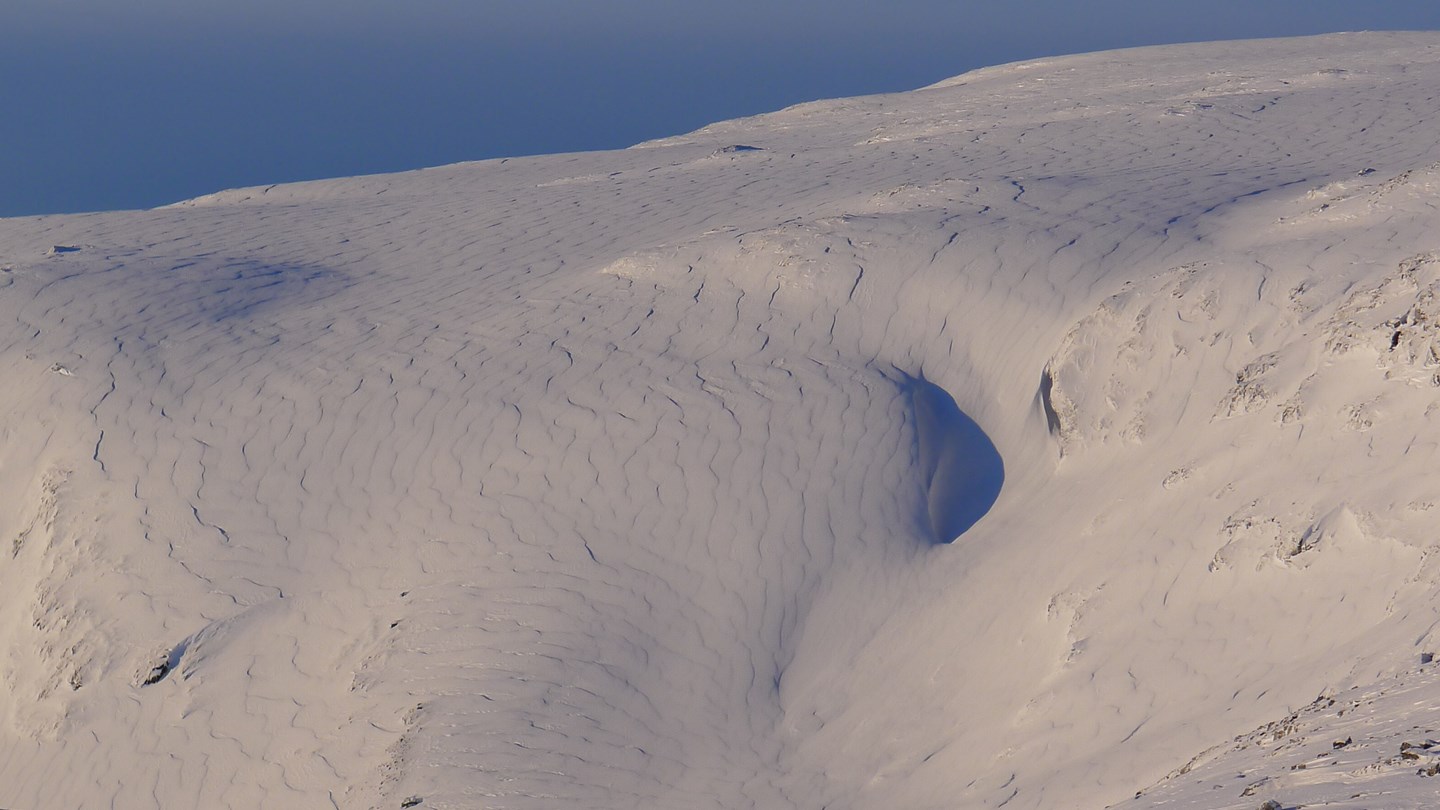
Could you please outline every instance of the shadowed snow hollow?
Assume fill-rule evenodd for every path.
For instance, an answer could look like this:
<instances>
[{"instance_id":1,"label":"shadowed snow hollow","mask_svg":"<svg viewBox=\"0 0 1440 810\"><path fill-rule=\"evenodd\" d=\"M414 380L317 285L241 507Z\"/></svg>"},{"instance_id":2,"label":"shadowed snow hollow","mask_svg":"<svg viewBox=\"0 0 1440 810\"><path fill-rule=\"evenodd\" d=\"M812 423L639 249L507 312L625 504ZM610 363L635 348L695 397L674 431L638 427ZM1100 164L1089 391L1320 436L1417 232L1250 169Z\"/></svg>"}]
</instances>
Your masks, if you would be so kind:
<instances>
[{"instance_id":1,"label":"shadowed snow hollow","mask_svg":"<svg viewBox=\"0 0 1440 810\"><path fill-rule=\"evenodd\" d=\"M0 650L0 807L875 809L1334 806L1424 807L1430 801L1436 654L1440 421L1440 140L1440 34L1360 34L1107 52L987 68L911 93L817 102L615 152L490 161L401 174L228 191L154 211L0 220Z\"/></svg>"},{"instance_id":2,"label":"shadowed snow hollow","mask_svg":"<svg viewBox=\"0 0 1440 810\"><path fill-rule=\"evenodd\" d=\"M926 484L926 508L934 538L939 543L951 543L977 522L990 508L1000 493L1004 478L1004 464L992 442L974 421L961 412L951 396L940 387L921 378L909 378L906 384L914 412L920 465Z\"/></svg>"}]
</instances>

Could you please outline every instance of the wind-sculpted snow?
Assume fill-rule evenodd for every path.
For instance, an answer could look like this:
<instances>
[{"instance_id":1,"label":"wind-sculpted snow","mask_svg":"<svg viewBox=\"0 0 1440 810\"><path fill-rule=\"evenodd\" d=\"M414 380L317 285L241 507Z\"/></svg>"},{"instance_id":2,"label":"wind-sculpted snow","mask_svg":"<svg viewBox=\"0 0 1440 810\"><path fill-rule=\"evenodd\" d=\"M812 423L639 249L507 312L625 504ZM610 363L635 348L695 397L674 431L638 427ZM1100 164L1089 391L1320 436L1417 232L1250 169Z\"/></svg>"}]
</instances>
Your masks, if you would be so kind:
<instances>
[{"instance_id":1,"label":"wind-sculpted snow","mask_svg":"<svg viewBox=\"0 0 1440 810\"><path fill-rule=\"evenodd\" d=\"M921 378L911 378L906 383L915 417L915 428L919 450L919 466L926 482L926 509L935 542L948 543L957 539L986 513L1000 493L1004 478L1003 460L978 425L958 409L953 400L943 389Z\"/></svg>"},{"instance_id":2,"label":"wind-sculpted snow","mask_svg":"<svg viewBox=\"0 0 1440 810\"><path fill-rule=\"evenodd\" d=\"M871 808L1193 806L1220 781L1184 765L1253 761L1217 748L1330 695L1402 696L1425 686L1436 641L1436 329L1440 36L1369 34L1116 52L994 67L911 93L810 104L616 152L490 161L402 174L228 191L158 210L0 221L0 523L10 555L0 560L0 807ZM1340 802L1344 784L1275 776L1263 796L1238 779L1227 802ZM1432 783L1376 755L1369 790L1408 798ZM1407 716L1388 708L1364 733L1387 746Z\"/></svg>"}]
</instances>

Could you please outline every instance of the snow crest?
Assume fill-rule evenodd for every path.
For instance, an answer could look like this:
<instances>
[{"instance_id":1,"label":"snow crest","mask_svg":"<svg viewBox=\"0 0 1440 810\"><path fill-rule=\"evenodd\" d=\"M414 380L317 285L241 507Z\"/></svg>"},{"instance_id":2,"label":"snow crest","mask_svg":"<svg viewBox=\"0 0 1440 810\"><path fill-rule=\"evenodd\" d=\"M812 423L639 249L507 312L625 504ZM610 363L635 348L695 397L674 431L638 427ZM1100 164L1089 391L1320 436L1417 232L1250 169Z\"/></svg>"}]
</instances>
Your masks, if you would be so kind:
<instances>
[{"instance_id":1,"label":"snow crest","mask_svg":"<svg viewBox=\"0 0 1440 810\"><path fill-rule=\"evenodd\" d=\"M159 210L0 221L0 520L0 805L11 807L838 808L1292 806L1383 795L1390 806L1426 806L1432 719L1405 708L1436 697L1436 456L1440 443L1436 165L1440 36L1366 34L1123 51L998 66L910 93L817 102L615 152L489 161L402 174L229 191Z\"/></svg>"}]
</instances>

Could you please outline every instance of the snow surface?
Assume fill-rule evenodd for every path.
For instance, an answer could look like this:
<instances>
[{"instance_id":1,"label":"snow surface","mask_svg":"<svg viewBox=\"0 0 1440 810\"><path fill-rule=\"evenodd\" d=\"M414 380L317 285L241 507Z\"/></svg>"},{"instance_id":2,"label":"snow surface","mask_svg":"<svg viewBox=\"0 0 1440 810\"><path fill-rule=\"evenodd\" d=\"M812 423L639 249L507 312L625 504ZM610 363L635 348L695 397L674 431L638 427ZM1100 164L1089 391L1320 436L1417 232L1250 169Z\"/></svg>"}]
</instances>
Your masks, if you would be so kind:
<instances>
[{"instance_id":1,"label":"snow surface","mask_svg":"<svg viewBox=\"0 0 1440 810\"><path fill-rule=\"evenodd\" d=\"M621 151L480 162L409 173L228 191L154 211L0 220L0 565L0 803L8 808L882 808L1435 807L1440 672L1424 655L1440 648L1440 535L1440 34L1349 34L1111 52L992 67L909 93L812 103Z\"/></svg>"}]
</instances>

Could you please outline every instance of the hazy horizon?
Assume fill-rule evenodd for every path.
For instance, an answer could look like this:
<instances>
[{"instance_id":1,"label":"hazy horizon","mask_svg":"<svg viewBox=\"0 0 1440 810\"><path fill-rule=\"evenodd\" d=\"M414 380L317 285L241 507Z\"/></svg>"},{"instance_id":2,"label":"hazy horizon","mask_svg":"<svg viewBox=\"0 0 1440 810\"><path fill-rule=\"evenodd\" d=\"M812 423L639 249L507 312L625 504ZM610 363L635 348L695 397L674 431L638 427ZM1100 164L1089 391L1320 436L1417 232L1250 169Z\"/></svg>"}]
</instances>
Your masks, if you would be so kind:
<instances>
[{"instance_id":1,"label":"hazy horizon","mask_svg":"<svg viewBox=\"0 0 1440 810\"><path fill-rule=\"evenodd\" d=\"M376 0L295 8L267 0L237 8L147 0L118 9L99 0L64 0L12 9L0 39L0 98L10 122L0 143L0 216L148 207L231 187L411 169L467 160L615 148L809 100L912 89L982 66L1049 55L1174 42L1310 34L1340 30L1440 28L1440 10L1417 2L1392 2L1363 10L1340 2L1281 2L1259 9L1234 1L1183 9L1158 9L1136 2L1102 2L1079 8L1047 1L1000 9L911 0L879 10L855 0L821 3L803 0L774 7L751 0L687 9L654 0L626 0L600 8L570 1L470 3L436 0L401 7Z\"/></svg>"}]
</instances>

